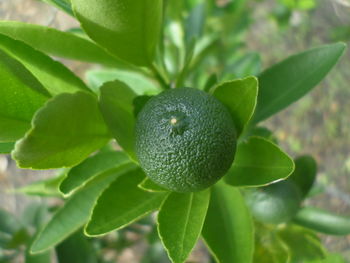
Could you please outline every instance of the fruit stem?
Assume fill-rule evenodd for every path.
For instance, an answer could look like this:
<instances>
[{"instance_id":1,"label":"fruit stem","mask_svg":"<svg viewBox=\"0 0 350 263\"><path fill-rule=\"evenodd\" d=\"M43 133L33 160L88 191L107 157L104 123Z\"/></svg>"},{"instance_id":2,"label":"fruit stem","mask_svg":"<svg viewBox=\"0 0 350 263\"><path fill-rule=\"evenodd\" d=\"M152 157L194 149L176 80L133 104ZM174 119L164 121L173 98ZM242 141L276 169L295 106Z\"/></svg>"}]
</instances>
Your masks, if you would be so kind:
<instances>
[{"instance_id":1,"label":"fruit stem","mask_svg":"<svg viewBox=\"0 0 350 263\"><path fill-rule=\"evenodd\" d=\"M169 81L163 72L159 69L155 63L152 63L150 66L151 71L153 72L154 76L158 81L162 88L165 89L165 90L170 88Z\"/></svg>"}]
</instances>

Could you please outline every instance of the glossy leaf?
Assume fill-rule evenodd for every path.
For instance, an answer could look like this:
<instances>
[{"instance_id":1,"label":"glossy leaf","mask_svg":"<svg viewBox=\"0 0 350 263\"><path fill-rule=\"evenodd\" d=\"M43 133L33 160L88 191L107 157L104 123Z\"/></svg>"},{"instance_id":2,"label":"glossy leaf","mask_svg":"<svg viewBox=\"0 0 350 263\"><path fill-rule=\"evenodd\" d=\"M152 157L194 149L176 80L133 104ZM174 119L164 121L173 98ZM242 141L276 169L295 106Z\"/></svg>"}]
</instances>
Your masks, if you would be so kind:
<instances>
[{"instance_id":1,"label":"glossy leaf","mask_svg":"<svg viewBox=\"0 0 350 263\"><path fill-rule=\"evenodd\" d=\"M79 92L72 94L62 94L58 95L52 99L41 109L36 113L33 121L31 130L21 140L16 143L15 149L12 153L13 158L17 161L18 166L24 168L45 169L65 167L73 166L79 163L87 157L93 152L105 145L110 138L109 132L104 122L99 110L97 101L94 96L84 92Z\"/></svg>"},{"instance_id":2,"label":"glossy leaf","mask_svg":"<svg viewBox=\"0 0 350 263\"><path fill-rule=\"evenodd\" d=\"M144 174L141 169L137 169L128 173L114 181L102 194L99 198L95 207L94 207L92 215L88 224L85 229L85 233L89 236L95 236L104 234L108 232L122 228L131 223L143 217L157 209L158 209L166 194L162 193L151 193L141 190L136 186L144 179Z\"/></svg>"},{"instance_id":3,"label":"glossy leaf","mask_svg":"<svg viewBox=\"0 0 350 263\"><path fill-rule=\"evenodd\" d=\"M29 128L32 117L37 110L44 105L45 101L51 96L38 81L21 63L9 56L4 52L0 50L0 87L1 85L0 94L1 101L0 106L0 142L12 142L22 137Z\"/></svg>"},{"instance_id":4,"label":"glossy leaf","mask_svg":"<svg viewBox=\"0 0 350 263\"><path fill-rule=\"evenodd\" d=\"M314 232L294 225L282 228L278 231L278 235L285 244L289 248L290 254L290 263L308 262L308 260L314 260L323 259L326 254L325 250L322 245L321 242Z\"/></svg>"},{"instance_id":5,"label":"glossy leaf","mask_svg":"<svg viewBox=\"0 0 350 263\"><path fill-rule=\"evenodd\" d=\"M211 199L202 232L203 237L207 246L217 262L224 263L251 263L253 258L254 243L253 224L252 218L246 206L243 198L238 189L220 182L212 187Z\"/></svg>"},{"instance_id":6,"label":"glossy leaf","mask_svg":"<svg viewBox=\"0 0 350 263\"><path fill-rule=\"evenodd\" d=\"M317 165L316 161L310 156L306 155L305 156L301 156L295 159L295 170L290 177L290 181L291 179L300 189L303 197L306 197L309 192L311 189L316 178L317 172Z\"/></svg>"},{"instance_id":7,"label":"glossy leaf","mask_svg":"<svg viewBox=\"0 0 350 263\"><path fill-rule=\"evenodd\" d=\"M85 32L95 41L102 46L106 48L109 52L126 61L139 66L146 66L152 63L160 32L162 20L163 0L140 0L136 2L125 0L107 0L103 1L87 0L71 0L75 14Z\"/></svg>"},{"instance_id":8,"label":"glossy leaf","mask_svg":"<svg viewBox=\"0 0 350 263\"><path fill-rule=\"evenodd\" d=\"M11 38L4 35L0 34L0 49L20 62L32 73L49 92L52 95L56 95L65 92L72 93L81 90L90 91L84 83L72 72L62 64L59 62L54 60L45 54L20 41Z\"/></svg>"},{"instance_id":9,"label":"glossy leaf","mask_svg":"<svg viewBox=\"0 0 350 263\"><path fill-rule=\"evenodd\" d=\"M69 262L80 263L97 263L98 261L97 255L94 248L92 244L83 234L81 230L80 230L75 233L69 237L56 247L56 252L58 263L65 263Z\"/></svg>"},{"instance_id":10,"label":"glossy leaf","mask_svg":"<svg viewBox=\"0 0 350 263\"><path fill-rule=\"evenodd\" d=\"M7 154L11 152L14 148L15 144L15 142L3 142L5 143L0 142L0 154Z\"/></svg>"},{"instance_id":11,"label":"glossy leaf","mask_svg":"<svg viewBox=\"0 0 350 263\"><path fill-rule=\"evenodd\" d=\"M299 211L294 219L294 222L300 225L314 230L323 233L330 235L346 235L350 234L350 217L341 216L321 209L310 207L305 207Z\"/></svg>"},{"instance_id":12,"label":"glossy leaf","mask_svg":"<svg viewBox=\"0 0 350 263\"><path fill-rule=\"evenodd\" d=\"M186 260L196 243L201 233L208 207L210 195L210 191L209 189L199 192L182 194L184 193L171 193L162 205L158 214L158 230L161 240L169 255L173 263L182 263Z\"/></svg>"},{"instance_id":13,"label":"glossy leaf","mask_svg":"<svg viewBox=\"0 0 350 263\"><path fill-rule=\"evenodd\" d=\"M315 48L290 57L283 61L273 66L262 73L259 78L259 90L258 101L256 111L252 122L256 123L265 119L285 108L306 94L320 82L324 78L337 62L344 52L346 46L342 43L336 43Z\"/></svg>"},{"instance_id":14,"label":"glossy leaf","mask_svg":"<svg viewBox=\"0 0 350 263\"><path fill-rule=\"evenodd\" d=\"M40 0L42 1L52 5L60 9L68 14L72 16L74 16L71 6L70 1L68 0Z\"/></svg>"},{"instance_id":15,"label":"glossy leaf","mask_svg":"<svg viewBox=\"0 0 350 263\"><path fill-rule=\"evenodd\" d=\"M61 194L58 189L60 184L64 178L64 175L59 175L59 176L52 178L47 179L34 182L20 188L15 189L15 193L20 193L28 195L41 196L61 196Z\"/></svg>"},{"instance_id":16,"label":"glossy leaf","mask_svg":"<svg viewBox=\"0 0 350 263\"><path fill-rule=\"evenodd\" d=\"M225 181L229 184L235 186L260 186L269 184L287 178L294 170L294 163L292 159L276 145L265 139L258 137L250 137L248 140L239 144L237 150L234 162L230 169L225 177Z\"/></svg>"},{"instance_id":17,"label":"glossy leaf","mask_svg":"<svg viewBox=\"0 0 350 263\"><path fill-rule=\"evenodd\" d=\"M140 188L146 191L151 192L167 192L168 190L158 185L151 180L147 177L137 186Z\"/></svg>"},{"instance_id":18,"label":"glossy leaf","mask_svg":"<svg viewBox=\"0 0 350 263\"><path fill-rule=\"evenodd\" d=\"M148 95L153 95L159 93L161 90L153 80L141 73L137 72L115 69L105 69L101 70L91 70L87 72L86 77L88 82L90 86L93 90L98 91L101 86L106 82L117 80L123 82L129 86L136 94L141 95L147 94Z\"/></svg>"},{"instance_id":19,"label":"glossy leaf","mask_svg":"<svg viewBox=\"0 0 350 263\"><path fill-rule=\"evenodd\" d=\"M39 234L31 246L31 253L39 253L47 250L56 245L83 226L88 220L96 200L103 190L116 178L122 174L134 168L134 165L127 164L119 168L110 170L101 174L93 180L89 182L86 186L69 199L61 209L57 211L52 218Z\"/></svg>"},{"instance_id":20,"label":"glossy leaf","mask_svg":"<svg viewBox=\"0 0 350 263\"><path fill-rule=\"evenodd\" d=\"M244 79L234 80L222 83L216 86L213 91L213 95L225 105L229 110L234 121L238 134L241 133L253 114L256 105L256 101L258 93L258 80L254 77L249 77Z\"/></svg>"},{"instance_id":21,"label":"glossy leaf","mask_svg":"<svg viewBox=\"0 0 350 263\"><path fill-rule=\"evenodd\" d=\"M0 33L8 36L14 39L20 40L33 47L45 53L56 56L70 59L102 64L110 66L124 66L125 64L112 56L92 42L84 38L77 36L76 34L60 31L56 29L44 26L14 21L0 21Z\"/></svg>"},{"instance_id":22,"label":"glossy leaf","mask_svg":"<svg viewBox=\"0 0 350 263\"><path fill-rule=\"evenodd\" d=\"M60 184L59 189L63 194L68 195L82 187L96 176L102 172L104 172L110 169L130 162L130 160L126 154L122 152L110 151L105 152L100 152L95 155L88 158L78 165L69 170L66 176Z\"/></svg>"},{"instance_id":23,"label":"glossy leaf","mask_svg":"<svg viewBox=\"0 0 350 263\"><path fill-rule=\"evenodd\" d=\"M120 146L135 160L134 145L134 129L135 121L133 105L133 101L136 95L127 85L122 82L118 81L114 81L112 82L108 82L103 85L100 90L100 108L102 112L104 119L110 130Z\"/></svg>"}]
</instances>

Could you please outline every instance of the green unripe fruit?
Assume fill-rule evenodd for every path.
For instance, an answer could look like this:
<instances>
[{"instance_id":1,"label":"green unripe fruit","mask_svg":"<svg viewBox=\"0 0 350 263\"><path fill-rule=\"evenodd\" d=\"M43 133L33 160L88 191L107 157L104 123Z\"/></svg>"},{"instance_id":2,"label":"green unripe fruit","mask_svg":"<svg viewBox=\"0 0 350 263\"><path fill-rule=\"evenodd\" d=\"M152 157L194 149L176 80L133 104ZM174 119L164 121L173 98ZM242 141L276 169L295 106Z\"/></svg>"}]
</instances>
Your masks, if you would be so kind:
<instances>
[{"instance_id":1,"label":"green unripe fruit","mask_svg":"<svg viewBox=\"0 0 350 263\"><path fill-rule=\"evenodd\" d=\"M250 190L247 190L245 197L247 203L250 208L253 215L257 220L263 223L278 224L286 222L292 219L300 208L300 204L302 199L300 189L291 181L287 180L272 184L268 186Z\"/></svg>"},{"instance_id":2,"label":"green unripe fruit","mask_svg":"<svg viewBox=\"0 0 350 263\"><path fill-rule=\"evenodd\" d=\"M212 185L220 179L227 171L233 162L236 146L236 134L233 121L226 107L214 97L202 91L191 88L179 88L165 91L149 100L138 114L135 132L136 138L136 152L140 165L151 180L164 187L177 192L188 192L199 191Z\"/></svg>"}]
</instances>

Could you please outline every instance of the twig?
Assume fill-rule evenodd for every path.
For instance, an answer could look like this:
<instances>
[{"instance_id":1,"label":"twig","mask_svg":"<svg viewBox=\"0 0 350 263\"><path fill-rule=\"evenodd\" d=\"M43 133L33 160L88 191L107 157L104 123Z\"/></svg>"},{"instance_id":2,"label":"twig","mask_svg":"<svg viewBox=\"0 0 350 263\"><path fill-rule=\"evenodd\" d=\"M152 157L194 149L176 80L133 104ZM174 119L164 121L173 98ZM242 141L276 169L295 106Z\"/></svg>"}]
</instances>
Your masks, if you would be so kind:
<instances>
[{"instance_id":1,"label":"twig","mask_svg":"<svg viewBox=\"0 0 350 263\"><path fill-rule=\"evenodd\" d=\"M170 88L169 81L162 71L153 63L150 66L151 71L153 72L154 76L158 81L161 85L163 89L168 89Z\"/></svg>"}]
</instances>

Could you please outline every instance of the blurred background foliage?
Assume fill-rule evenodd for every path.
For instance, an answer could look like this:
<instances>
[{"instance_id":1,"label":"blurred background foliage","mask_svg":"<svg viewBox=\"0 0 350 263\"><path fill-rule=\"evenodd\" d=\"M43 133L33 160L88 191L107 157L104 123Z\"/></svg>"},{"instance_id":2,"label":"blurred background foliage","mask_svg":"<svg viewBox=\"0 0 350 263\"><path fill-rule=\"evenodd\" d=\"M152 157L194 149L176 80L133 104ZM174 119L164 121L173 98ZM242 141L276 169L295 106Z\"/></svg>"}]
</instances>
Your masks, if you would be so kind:
<instances>
[{"instance_id":1,"label":"blurred background foliage","mask_svg":"<svg viewBox=\"0 0 350 263\"><path fill-rule=\"evenodd\" d=\"M179 1L167 0L170 7L166 16L174 21L180 17L184 20L184 31L175 23L168 23L165 33L170 41L165 43L167 50L171 50L173 44L191 49L191 37L200 36L204 31L214 38L197 41L197 48L202 45L203 61L195 61L190 65L207 77L216 74L222 79L230 79L258 73L263 69L290 55L320 44L341 41L350 43L350 0L224 0L208 1L206 6L199 0ZM302 99L281 113L263 123L273 130L279 142L291 155L310 154L316 158L319 167L315 195L307 203L344 215L350 215L350 86L350 50L346 54L337 66L319 86ZM22 170L17 169L7 156L0 156L0 207L11 213L1 212L0 219L5 218L10 224L6 230L16 232L16 239L8 243L9 233L0 233L0 244L9 244L6 250L0 250L0 258L14 257L16 262L23 262L25 253L17 254L31 239L36 231L47 219L49 212L61 203L58 199L29 198L20 194L14 195L11 191L29 183L46 177L53 173ZM121 262L168 262L154 231L149 219L115 233L110 234L100 240L88 240L81 237L81 233L75 234L56 249L59 262L65 262L66 248L79 244L83 247L91 247L91 262L111 262L116 258ZM77 22L65 13L40 1L30 0L0 0L0 20L16 20L50 26L63 30L70 30L78 27ZM350 236L336 237L321 235L322 241L330 251L341 253L350 263ZM186 56L174 48L167 56L171 58L165 61L167 68L175 74L177 68L185 63L180 59ZM97 66L65 60L61 60L83 78L87 70L98 70ZM207 262L207 254L200 244L191 257L189 262ZM207 80L193 74L192 79L187 79L185 84L190 86L192 82L206 84ZM204 56L209 49L216 54L216 59ZM26 262L45 262L45 258L33 261L27 256ZM85 258L76 258L73 262L90 262ZM204 16L209 7L211 13L209 18ZM229 61L228 66L223 67L222 60ZM186 35L183 42L176 37ZM187 11L178 13L179 9Z\"/></svg>"}]
</instances>

